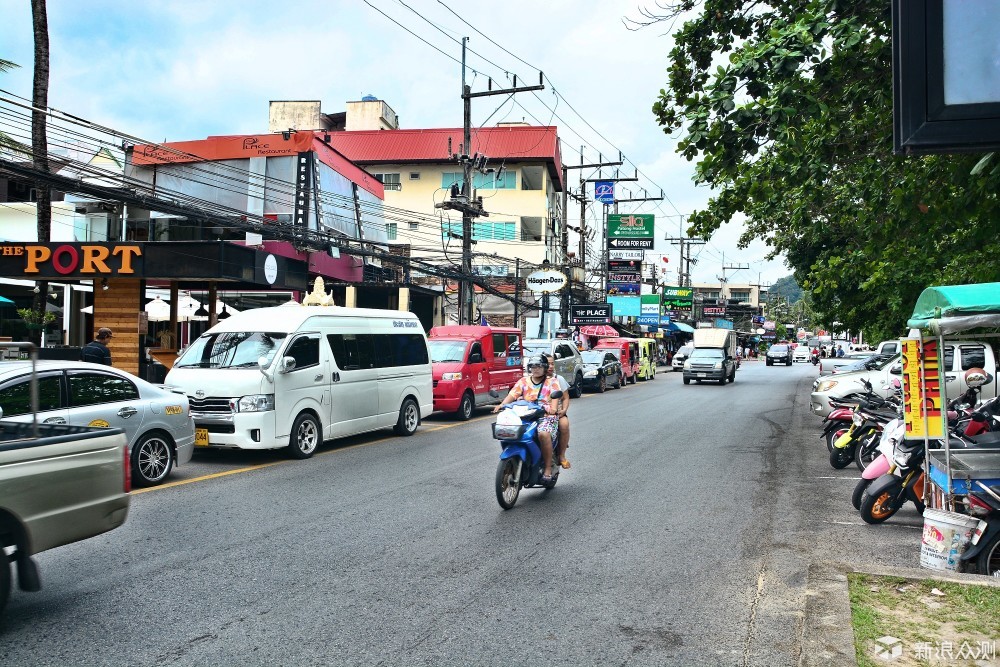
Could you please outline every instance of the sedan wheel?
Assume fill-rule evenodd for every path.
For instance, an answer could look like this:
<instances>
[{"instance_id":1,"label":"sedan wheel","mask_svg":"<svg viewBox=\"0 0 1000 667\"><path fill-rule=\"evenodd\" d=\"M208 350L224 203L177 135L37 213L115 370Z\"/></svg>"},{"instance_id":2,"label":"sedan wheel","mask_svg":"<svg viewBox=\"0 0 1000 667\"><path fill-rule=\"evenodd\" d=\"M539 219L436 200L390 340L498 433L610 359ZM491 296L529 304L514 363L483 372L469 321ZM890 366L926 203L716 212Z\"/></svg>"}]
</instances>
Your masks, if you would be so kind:
<instances>
[{"instance_id":1,"label":"sedan wheel","mask_svg":"<svg viewBox=\"0 0 1000 667\"><path fill-rule=\"evenodd\" d=\"M171 470L174 462L173 449L173 443L169 436L159 432L153 432L145 435L133 446L131 454L131 462L133 477L139 485L146 486L159 484L167 477Z\"/></svg>"},{"instance_id":2,"label":"sedan wheel","mask_svg":"<svg viewBox=\"0 0 1000 667\"><path fill-rule=\"evenodd\" d=\"M597 393L604 393L606 389L606 378L602 375L599 379L597 389Z\"/></svg>"}]
</instances>

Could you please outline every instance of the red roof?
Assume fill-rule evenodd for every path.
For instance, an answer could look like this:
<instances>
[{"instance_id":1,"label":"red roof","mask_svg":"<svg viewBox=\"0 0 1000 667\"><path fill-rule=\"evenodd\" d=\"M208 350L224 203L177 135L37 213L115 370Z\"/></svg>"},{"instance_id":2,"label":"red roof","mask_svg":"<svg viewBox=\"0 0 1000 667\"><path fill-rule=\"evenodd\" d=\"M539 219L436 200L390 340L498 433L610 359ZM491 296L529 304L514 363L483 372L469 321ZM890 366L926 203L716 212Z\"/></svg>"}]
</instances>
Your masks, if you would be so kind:
<instances>
[{"instance_id":1,"label":"red roof","mask_svg":"<svg viewBox=\"0 0 1000 667\"><path fill-rule=\"evenodd\" d=\"M447 163L451 161L451 154L460 152L463 136L463 128L441 128L437 129L414 129L330 132L329 145L352 161L362 165L381 164L431 163ZM472 152L488 156L493 165L498 160L512 162L546 161L551 179L562 190L561 159L556 126L533 126L513 125L472 129ZM449 138L452 146L449 152Z\"/></svg>"}]
</instances>

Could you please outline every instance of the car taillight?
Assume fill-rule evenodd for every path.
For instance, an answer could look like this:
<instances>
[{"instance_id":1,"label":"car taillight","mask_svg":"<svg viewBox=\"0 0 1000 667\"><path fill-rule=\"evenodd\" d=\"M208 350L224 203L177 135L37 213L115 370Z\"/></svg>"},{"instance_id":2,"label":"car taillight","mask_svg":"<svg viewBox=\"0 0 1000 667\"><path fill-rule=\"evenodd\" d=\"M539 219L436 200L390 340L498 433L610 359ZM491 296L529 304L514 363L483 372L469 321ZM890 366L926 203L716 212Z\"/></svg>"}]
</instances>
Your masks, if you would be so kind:
<instances>
[{"instance_id":1,"label":"car taillight","mask_svg":"<svg viewBox=\"0 0 1000 667\"><path fill-rule=\"evenodd\" d=\"M124 493L130 493L131 489L131 470L128 443L123 448L124 481Z\"/></svg>"},{"instance_id":2,"label":"car taillight","mask_svg":"<svg viewBox=\"0 0 1000 667\"><path fill-rule=\"evenodd\" d=\"M968 511L970 515L983 517L989 515L993 510L991 506L974 495L971 494L967 496L966 500Z\"/></svg>"}]
</instances>

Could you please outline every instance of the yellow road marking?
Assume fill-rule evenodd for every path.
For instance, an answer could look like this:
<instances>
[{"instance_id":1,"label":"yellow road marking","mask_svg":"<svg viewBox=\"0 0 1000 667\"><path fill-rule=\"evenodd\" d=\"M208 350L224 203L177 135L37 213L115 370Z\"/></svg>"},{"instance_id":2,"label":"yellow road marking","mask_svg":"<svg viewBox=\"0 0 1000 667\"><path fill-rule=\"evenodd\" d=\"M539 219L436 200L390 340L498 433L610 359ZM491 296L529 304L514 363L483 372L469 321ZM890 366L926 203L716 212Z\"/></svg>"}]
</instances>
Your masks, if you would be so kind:
<instances>
[{"instance_id":1,"label":"yellow road marking","mask_svg":"<svg viewBox=\"0 0 1000 667\"><path fill-rule=\"evenodd\" d=\"M241 473L248 472L291 462L291 460L280 460L200 476L189 479L165 483L157 486L133 489L131 494L136 495L175 487ZM397 436L386 436L371 441L340 447L318 453L314 456L321 456L368 446L395 439ZM422 433L428 433L451 428L486 419L492 416L492 412L466 421L440 425L432 428L425 429ZM587 398L586 395L579 398Z\"/></svg>"}]
</instances>

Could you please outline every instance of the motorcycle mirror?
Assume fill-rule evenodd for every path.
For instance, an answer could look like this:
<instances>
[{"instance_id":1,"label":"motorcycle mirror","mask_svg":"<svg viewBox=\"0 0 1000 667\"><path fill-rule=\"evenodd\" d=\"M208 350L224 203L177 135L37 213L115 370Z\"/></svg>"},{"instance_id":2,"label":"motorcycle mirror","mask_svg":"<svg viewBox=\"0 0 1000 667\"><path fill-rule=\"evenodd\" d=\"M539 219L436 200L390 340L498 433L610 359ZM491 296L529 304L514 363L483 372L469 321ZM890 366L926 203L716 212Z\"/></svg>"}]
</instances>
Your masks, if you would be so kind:
<instances>
[{"instance_id":1,"label":"motorcycle mirror","mask_svg":"<svg viewBox=\"0 0 1000 667\"><path fill-rule=\"evenodd\" d=\"M554 399L558 399L562 397L564 393L560 390L556 390L550 394L550 397Z\"/></svg>"},{"instance_id":2,"label":"motorcycle mirror","mask_svg":"<svg viewBox=\"0 0 1000 667\"><path fill-rule=\"evenodd\" d=\"M971 368L965 372L965 380L968 387L973 388L977 388L989 383L993 378L984 370L980 368Z\"/></svg>"},{"instance_id":3,"label":"motorcycle mirror","mask_svg":"<svg viewBox=\"0 0 1000 667\"><path fill-rule=\"evenodd\" d=\"M901 389L902 385L899 379L900 378L893 378L892 383L894 388L898 390L899 389Z\"/></svg>"}]
</instances>

